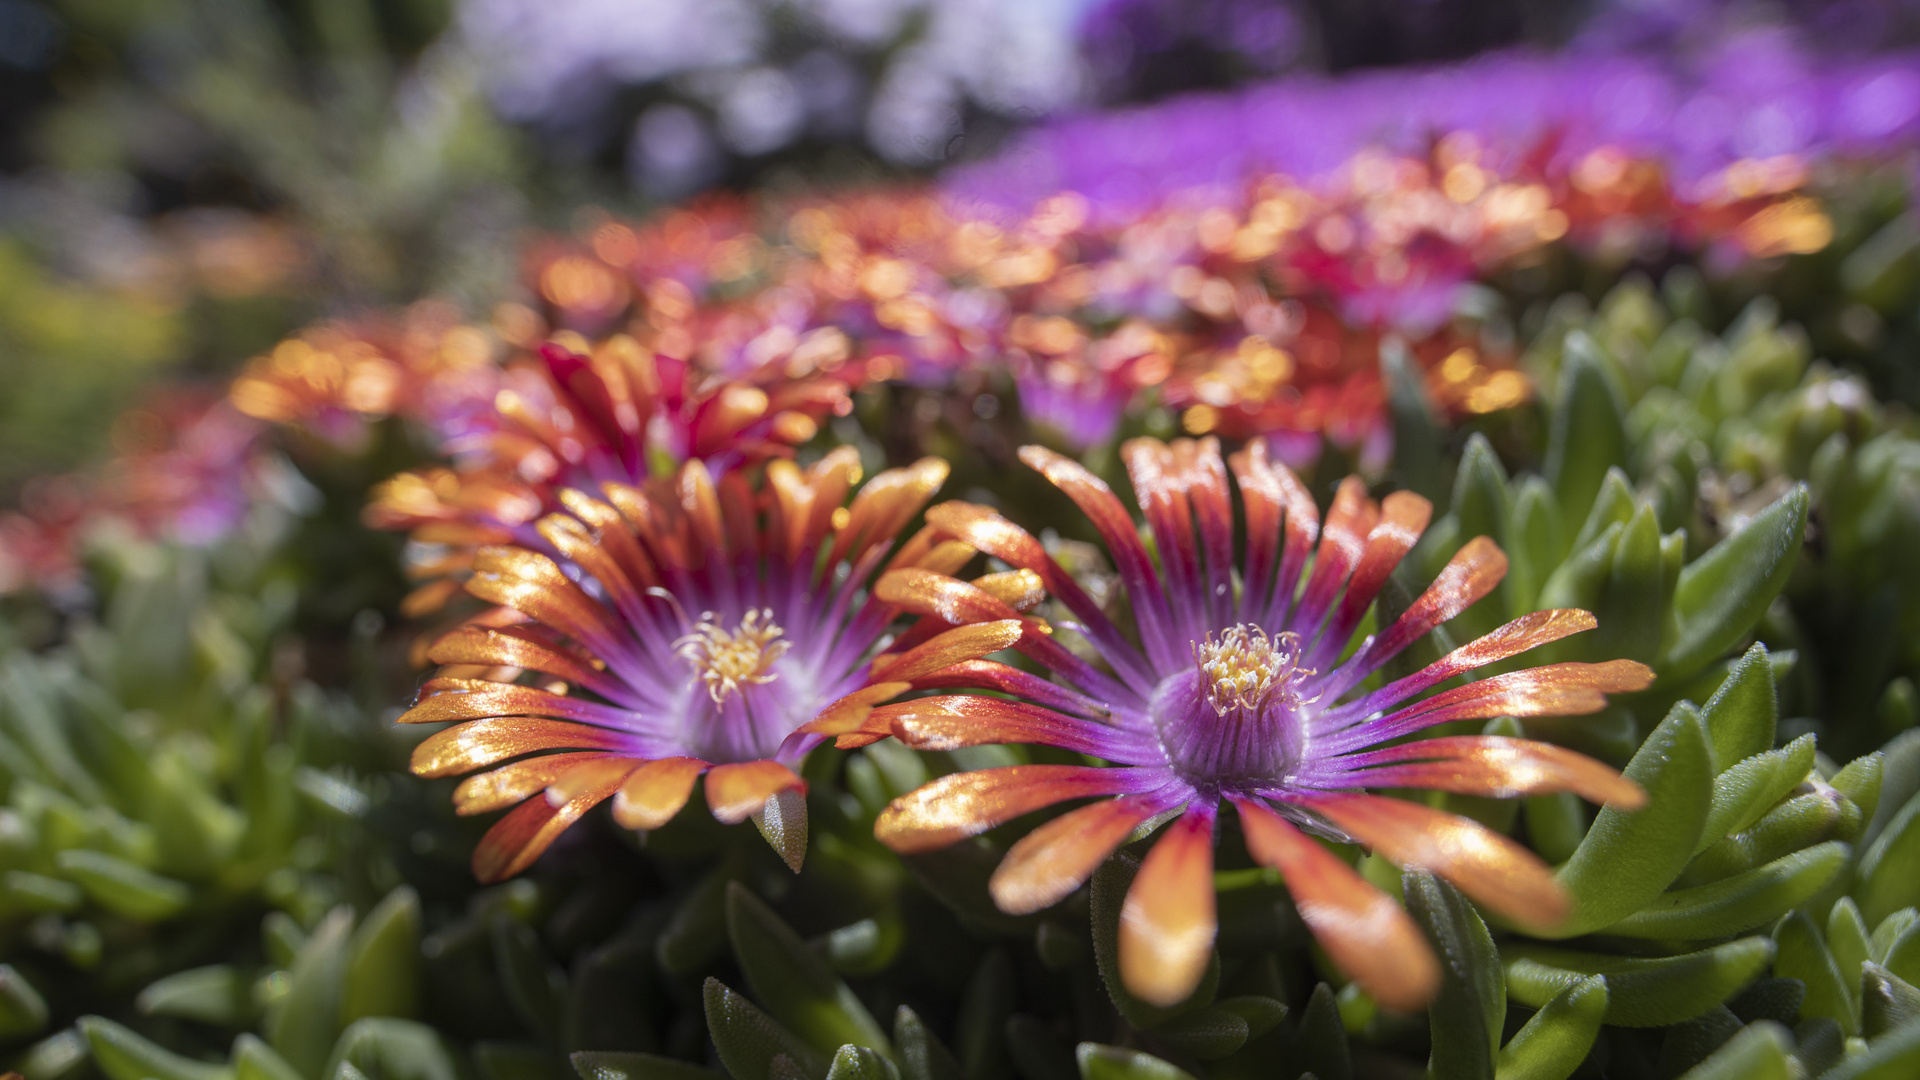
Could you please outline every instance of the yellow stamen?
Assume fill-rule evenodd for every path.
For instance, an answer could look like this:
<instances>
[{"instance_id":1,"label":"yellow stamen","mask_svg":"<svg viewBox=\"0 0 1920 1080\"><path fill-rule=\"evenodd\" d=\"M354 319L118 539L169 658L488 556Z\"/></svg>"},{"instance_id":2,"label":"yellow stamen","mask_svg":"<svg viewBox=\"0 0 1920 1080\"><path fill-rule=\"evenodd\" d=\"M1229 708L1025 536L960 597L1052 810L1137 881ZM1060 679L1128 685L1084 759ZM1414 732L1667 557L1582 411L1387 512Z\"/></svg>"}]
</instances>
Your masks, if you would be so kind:
<instances>
[{"instance_id":1,"label":"yellow stamen","mask_svg":"<svg viewBox=\"0 0 1920 1080\"><path fill-rule=\"evenodd\" d=\"M1298 667L1300 636L1290 630L1271 637L1258 626L1239 624L1193 645L1194 660L1208 683L1208 700L1221 717L1239 710L1257 710L1263 708L1276 692L1297 699L1296 685L1315 671Z\"/></svg>"},{"instance_id":2,"label":"yellow stamen","mask_svg":"<svg viewBox=\"0 0 1920 1080\"><path fill-rule=\"evenodd\" d=\"M777 640L784 631L773 623L771 609L748 611L736 629L729 632L715 622L717 613L706 611L691 632L674 642L675 652L688 661L706 684L712 700L717 704L747 684L761 684L773 681L777 676L768 669L790 648L790 642Z\"/></svg>"}]
</instances>

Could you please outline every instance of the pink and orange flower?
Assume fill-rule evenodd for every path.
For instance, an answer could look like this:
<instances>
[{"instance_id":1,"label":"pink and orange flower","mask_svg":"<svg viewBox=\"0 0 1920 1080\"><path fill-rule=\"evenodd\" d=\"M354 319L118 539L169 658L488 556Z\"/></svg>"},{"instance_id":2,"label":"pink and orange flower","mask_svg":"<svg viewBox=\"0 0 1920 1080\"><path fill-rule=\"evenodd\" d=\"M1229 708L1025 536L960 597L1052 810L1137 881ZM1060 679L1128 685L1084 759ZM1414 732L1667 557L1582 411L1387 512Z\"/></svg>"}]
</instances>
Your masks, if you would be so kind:
<instances>
[{"instance_id":1,"label":"pink and orange flower","mask_svg":"<svg viewBox=\"0 0 1920 1080\"><path fill-rule=\"evenodd\" d=\"M895 544L946 477L947 467L935 458L879 473L862 485L857 452L841 447L806 469L784 459L715 476L697 459L646 488L614 481L559 492L560 509L533 522L542 550L500 546L479 549L466 588L505 615L464 626L432 645L429 658L445 666L402 722L458 721L419 744L411 764L421 776L472 775L454 793L462 815L514 808L487 833L472 858L476 875L489 882L519 873L590 808L611 798L614 819L629 829L656 829L678 814L703 772L709 809L724 823L753 819L797 872L806 847L805 785L795 768L824 737L801 729L815 719L858 721L872 705L909 688L913 681L1003 648L1023 631L1018 620L951 628L935 621L903 651L876 655L901 609L869 590L883 569L952 574L974 555L969 547L924 529ZM1004 603L1032 604L1038 593L1023 577L1009 588L982 583Z\"/></svg>"},{"instance_id":2,"label":"pink and orange flower","mask_svg":"<svg viewBox=\"0 0 1920 1080\"><path fill-rule=\"evenodd\" d=\"M402 608L413 616L437 610L460 591L459 581L483 545L513 543L551 553L536 524L542 515L561 509L563 489L595 490L604 483L639 484L691 458L701 458L715 474L785 455L817 434L820 419L851 409L847 386L837 374L790 378L779 368L764 368L751 377L730 379L708 376L680 359L647 351L633 338L618 334L581 354L550 342L540 348L538 363L515 365L503 375L490 422L448 444L457 464L403 473L378 487L364 517L372 527L413 532L409 572L423 582Z\"/></svg>"},{"instance_id":3,"label":"pink and orange flower","mask_svg":"<svg viewBox=\"0 0 1920 1080\"><path fill-rule=\"evenodd\" d=\"M1024 530L988 508L952 501L928 510L930 526L1034 576L1070 613L1103 665L1088 662L985 590L923 567L894 569L875 588L880 599L951 623L1024 621L1015 647L1058 681L984 659L942 674L934 685L995 693L947 693L816 719L803 728L857 746L890 735L915 748L943 750L998 742L1047 745L1105 760L1112 765L1029 764L951 774L895 801L876 822L876 835L900 853L934 850L1065 800L1100 799L1042 824L1013 845L990 883L994 900L1009 913L1032 913L1063 900L1136 831L1172 819L1148 853L1123 907L1119 964L1130 991L1163 1006L1189 997L1207 968L1216 931L1212 845L1222 803L1233 805L1251 856L1282 874L1306 922L1334 962L1385 1006L1419 1007L1437 986L1438 965L1407 913L1311 836L1365 845L1395 864L1428 867L1519 926L1552 925L1569 903L1545 864L1519 844L1466 818L1364 789L1411 789L1502 797L1566 791L1619 806L1640 806L1644 793L1605 765L1555 746L1524 739L1468 734L1409 740L1438 725L1508 716L1576 715L1601 710L1607 693L1645 689L1653 673L1633 660L1514 669L1429 694L1453 679L1596 625L1586 611L1554 609L1525 616L1401 679L1378 678L1381 666L1492 591L1507 570L1504 554L1486 537L1468 542L1407 611L1371 633L1360 634L1387 578L1428 525L1430 503L1404 491L1374 502L1356 477L1343 482L1324 521L1307 490L1256 441L1227 463L1210 440L1130 441L1123 452L1157 560L1117 496L1080 464L1035 446L1021 454L1085 512L1106 541L1134 616L1131 636ZM1236 557L1233 487L1244 504L1245 541Z\"/></svg>"}]
</instances>

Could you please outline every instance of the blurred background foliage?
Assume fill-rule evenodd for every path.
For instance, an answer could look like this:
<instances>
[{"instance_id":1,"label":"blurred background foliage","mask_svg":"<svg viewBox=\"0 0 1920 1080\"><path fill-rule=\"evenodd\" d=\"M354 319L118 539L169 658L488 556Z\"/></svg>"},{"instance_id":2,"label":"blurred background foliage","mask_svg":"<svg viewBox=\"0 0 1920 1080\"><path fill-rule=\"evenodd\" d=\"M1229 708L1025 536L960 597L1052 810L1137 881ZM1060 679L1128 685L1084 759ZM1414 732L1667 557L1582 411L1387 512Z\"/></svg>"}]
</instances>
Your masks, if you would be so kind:
<instances>
[{"instance_id":1,"label":"blurred background foliage","mask_svg":"<svg viewBox=\"0 0 1920 1080\"><path fill-rule=\"evenodd\" d=\"M1816 250L1722 263L1684 246L1560 247L1486 275L1460 333L1515 354L1535 398L1455 424L1389 359L1395 453L1379 471L1434 498L1442 514L1400 586L1417 590L1466 536L1493 534L1516 558L1495 612L1472 612L1456 634L1552 603L1601 611L1607 652L1653 662L1662 680L1588 723L1526 727L1628 768L1672 827L1638 833L1567 798L1450 806L1524 838L1604 900L1573 947L1491 930L1449 887L1366 858L1363 872L1402 894L1435 939L1480 952L1431 1023L1386 1015L1326 978L1280 885L1251 867L1224 865L1219 985L1180 1015L1152 1015L1108 990L1106 946L1131 863L1118 859L1088 893L1037 917L998 913L980 885L1011 836L992 836L944 861L895 858L871 838L874 815L934 774L1000 761L989 752L917 755L890 743L812 761L814 846L806 876L792 877L757 838L688 814L644 842L594 819L522 881L477 890L466 866L478 826L451 816L447 787L405 775L412 735L389 724L414 681L396 538L359 527L366 490L432 453L419 424L388 415L344 438L283 430L233 526L209 544L94 532L73 578L0 597L0 1039L28 1080L410 1080L658 1077L733 1076L1122 1077L1226 1076L1409 1076L1468 1032L1476 1049L1433 1075L1588 1076L1911 1075L1920 1009L1920 575L1920 432L1920 229L1910 148L1881 161L1823 160L1807 182L1832 233ZM45 477L157 446L135 407L158 386L217 386L301 327L432 297L504 340L539 301L521 258L532 230L581 235L712 189L778 197L990 163L1039 121L1269 80L1470 58L1491 49L1628 50L1688 70L1737 30L1781 26L1843 60L1912 46L1920 31L1909 5L1859 0L1772 5L1506 2L726 0L0 0L0 502L56 521L68 495ZM880 457L1012 447L1044 430L1005 378L942 393L900 384L870 393L830 433ZM1684 591L1745 544L1758 551L1724 587L1745 602L1682 652L1661 646L1668 625L1713 623ZM1028 501L1036 487L976 457L955 485ZM1121 433L1173 434L1194 415L1162 400L1123 418ZM1341 445L1317 458L1316 491L1362 453ZM1626 849L1659 854L1658 872L1622 871ZM1066 524L1063 557L1098 574ZM1109 439L1089 460L1115 474Z\"/></svg>"}]
</instances>

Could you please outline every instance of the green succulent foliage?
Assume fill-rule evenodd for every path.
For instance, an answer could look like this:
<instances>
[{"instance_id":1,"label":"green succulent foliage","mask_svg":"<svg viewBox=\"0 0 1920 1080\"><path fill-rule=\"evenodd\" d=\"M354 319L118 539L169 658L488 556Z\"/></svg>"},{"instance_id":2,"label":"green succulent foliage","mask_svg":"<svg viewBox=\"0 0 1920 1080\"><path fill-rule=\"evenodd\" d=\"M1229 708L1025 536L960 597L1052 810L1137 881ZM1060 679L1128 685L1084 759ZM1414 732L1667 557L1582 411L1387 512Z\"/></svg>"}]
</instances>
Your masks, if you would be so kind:
<instances>
[{"instance_id":1,"label":"green succulent foliage","mask_svg":"<svg viewBox=\"0 0 1920 1080\"><path fill-rule=\"evenodd\" d=\"M1529 365L1547 387L1599 380L1619 389L1626 443L1614 461L1629 489L1654 506L1662 529L1686 529L1691 552L1744 528L1802 483L1813 523L1808 550L1788 570L1782 602L1769 608L1758 630L1765 641L1804 653L1788 715L1813 718L1840 750L1861 753L1915 722L1912 681L1920 667L1920 569L1904 554L1920 542L1920 446L1910 420L1877 402L1866 380L1817 360L1802 329L1781 323L1774 300L1758 297L1717 337L1639 278L1616 287L1592 314L1576 303L1559 307L1527 356ZM1555 399L1550 428L1563 431L1563 401ZM1677 297L1688 272L1677 271L1664 292Z\"/></svg>"}]
</instances>

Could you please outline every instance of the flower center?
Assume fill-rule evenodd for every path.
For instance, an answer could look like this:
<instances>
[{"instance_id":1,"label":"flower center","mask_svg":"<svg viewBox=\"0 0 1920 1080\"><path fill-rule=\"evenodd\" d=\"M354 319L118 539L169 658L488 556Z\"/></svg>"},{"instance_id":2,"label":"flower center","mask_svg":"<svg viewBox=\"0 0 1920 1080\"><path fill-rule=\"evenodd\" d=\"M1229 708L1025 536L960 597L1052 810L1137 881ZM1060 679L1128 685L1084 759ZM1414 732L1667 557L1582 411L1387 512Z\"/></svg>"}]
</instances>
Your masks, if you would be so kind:
<instances>
[{"instance_id":1,"label":"flower center","mask_svg":"<svg viewBox=\"0 0 1920 1080\"><path fill-rule=\"evenodd\" d=\"M1194 667L1167 677L1155 692L1149 709L1170 765L1189 782L1206 790L1282 782L1304 752L1303 708L1313 700L1302 694L1302 684L1316 673L1300 666L1299 635L1287 631L1273 636L1258 626L1240 624L1193 644Z\"/></svg>"},{"instance_id":2,"label":"flower center","mask_svg":"<svg viewBox=\"0 0 1920 1080\"><path fill-rule=\"evenodd\" d=\"M1271 637L1260 627L1241 623L1192 646L1194 658L1207 688L1208 702L1222 718L1244 716L1264 710L1278 694L1284 704L1295 706L1301 703L1297 685L1315 671L1299 667L1299 635L1290 631Z\"/></svg>"},{"instance_id":3,"label":"flower center","mask_svg":"<svg viewBox=\"0 0 1920 1080\"><path fill-rule=\"evenodd\" d=\"M773 622L770 608L748 611L735 629L729 632L716 622L717 614L711 611L704 612L692 632L675 641L674 648L677 654L689 662L706 685L712 700L717 704L749 684L765 684L777 678L769 669L790 647L791 642L780 640L784 631Z\"/></svg>"}]
</instances>

